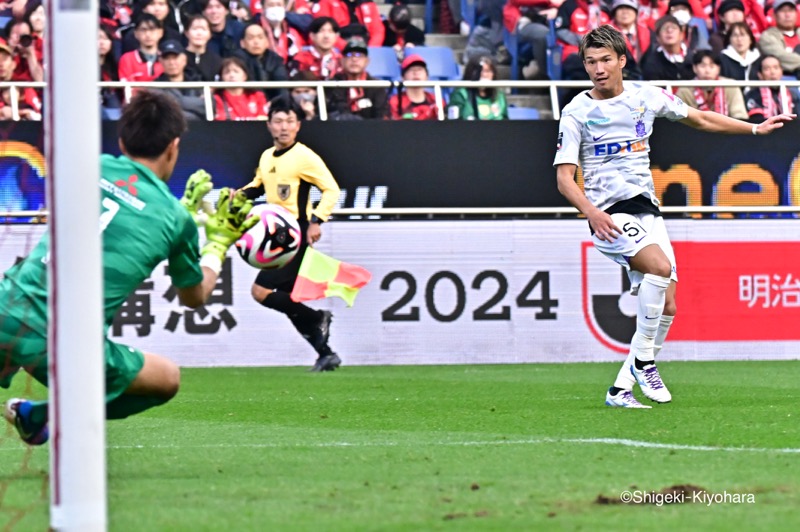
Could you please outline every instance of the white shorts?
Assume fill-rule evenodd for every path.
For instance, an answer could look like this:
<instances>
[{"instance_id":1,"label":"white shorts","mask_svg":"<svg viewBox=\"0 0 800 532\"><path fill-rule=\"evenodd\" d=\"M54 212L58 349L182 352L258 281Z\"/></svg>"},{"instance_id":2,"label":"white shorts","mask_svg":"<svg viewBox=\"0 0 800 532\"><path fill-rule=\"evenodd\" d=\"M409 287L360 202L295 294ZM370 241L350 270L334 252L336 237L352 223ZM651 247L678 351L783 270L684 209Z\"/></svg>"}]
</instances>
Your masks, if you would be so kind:
<instances>
[{"instance_id":1,"label":"white shorts","mask_svg":"<svg viewBox=\"0 0 800 532\"><path fill-rule=\"evenodd\" d=\"M594 246L603 254L626 269L631 283L631 293L635 295L644 275L640 272L631 270L629 260L645 247L652 244L659 245L672 265L670 280L678 282L675 255L662 217L651 214L636 214L616 213L611 215L614 222L622 231L621 235L612 242L600 240L596 235L591 236Z\"/></svg>"}]
</instances>

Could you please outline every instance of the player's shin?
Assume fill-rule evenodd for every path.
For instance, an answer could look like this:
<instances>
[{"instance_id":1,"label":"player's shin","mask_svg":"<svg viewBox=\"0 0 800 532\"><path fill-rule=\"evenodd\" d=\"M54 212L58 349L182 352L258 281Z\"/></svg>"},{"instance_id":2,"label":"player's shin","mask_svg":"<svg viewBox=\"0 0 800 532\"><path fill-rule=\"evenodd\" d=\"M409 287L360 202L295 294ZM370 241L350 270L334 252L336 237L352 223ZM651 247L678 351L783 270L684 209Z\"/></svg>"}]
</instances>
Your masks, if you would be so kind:
<instances>
[{"instance_id":1,"label":"player's shin","mask_svg":"<svg viewBox=\"0 0 800 532\"><path fill-rule=\"evenodd\" d=\"M636 331L631 342L631 352L637 360L644 362L652 362L654 358L654 350L656 338L665 303L666 291L671 279L651 274L645 274L638 293L637 325Z\"/></svg>"}]
</instances>

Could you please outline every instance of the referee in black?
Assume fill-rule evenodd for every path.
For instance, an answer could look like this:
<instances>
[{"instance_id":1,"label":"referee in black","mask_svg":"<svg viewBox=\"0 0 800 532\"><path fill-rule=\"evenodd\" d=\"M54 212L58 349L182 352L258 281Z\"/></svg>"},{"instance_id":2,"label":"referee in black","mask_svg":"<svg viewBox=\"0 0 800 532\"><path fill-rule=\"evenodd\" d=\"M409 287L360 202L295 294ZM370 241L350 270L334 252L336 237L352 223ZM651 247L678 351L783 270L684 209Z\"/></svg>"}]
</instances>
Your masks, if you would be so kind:
<instances>
[{"instance_id":1,"label":"referee in black","mask_svg":"<svg viewBox=\"0 0 800 532\"><path fill-rule=\"evenodd\" d=\"M304 114L291 98L279 97L272 100L268 114L267 126L275 144L262 154L253 180L242 189L251 200L265 194L267 203L280 205L288 210L298 220L303 236L297 256L285 267L273 270L262 270L256 278L251 291L253 298L262 305L285 314L297 330L312 346L319 357L311 370L317 372L335 370L342 361L328 346L329 332L332 315L329 311L313 309L301 303L294 302L290 297L306 248L319 240L322 235L321 224L328 219L339 197L340 188L322 159L308 147L296 140ZM313 184L323 193L321 199L315 208L310 201L310 189Z\"/></svg>"}]
</instances>

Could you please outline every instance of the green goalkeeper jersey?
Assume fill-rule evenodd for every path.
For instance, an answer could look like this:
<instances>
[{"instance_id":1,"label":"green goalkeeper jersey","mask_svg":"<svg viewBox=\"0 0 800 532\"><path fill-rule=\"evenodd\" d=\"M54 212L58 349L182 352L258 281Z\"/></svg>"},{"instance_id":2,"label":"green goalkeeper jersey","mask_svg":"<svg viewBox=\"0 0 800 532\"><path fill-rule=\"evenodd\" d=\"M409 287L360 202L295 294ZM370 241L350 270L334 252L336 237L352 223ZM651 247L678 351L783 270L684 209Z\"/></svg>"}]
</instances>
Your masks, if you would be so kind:
<instances>
[{"instance_id":1,"label":"green goalkeeper jersey","mask_svg":"<svg viewBox=\"0 0 800 532\"><path fill-rule=\"evenodd\" d=\"M102 242L104 311L106 325L110 325L116 312L126 299L151 273L161 261L168 260L168 272L175 287L182 288L202 283L203 275L199 262L199 240L197 228L190 214L172 194L167 185L148 169L124 156L101 155L101 202L100 228L103 238ZM29 256L6 272L6 277L33 301L35 309L43 315L47 313L47 262L49 258L49 239L46 233Z\"/></svg>"}]
</instances>

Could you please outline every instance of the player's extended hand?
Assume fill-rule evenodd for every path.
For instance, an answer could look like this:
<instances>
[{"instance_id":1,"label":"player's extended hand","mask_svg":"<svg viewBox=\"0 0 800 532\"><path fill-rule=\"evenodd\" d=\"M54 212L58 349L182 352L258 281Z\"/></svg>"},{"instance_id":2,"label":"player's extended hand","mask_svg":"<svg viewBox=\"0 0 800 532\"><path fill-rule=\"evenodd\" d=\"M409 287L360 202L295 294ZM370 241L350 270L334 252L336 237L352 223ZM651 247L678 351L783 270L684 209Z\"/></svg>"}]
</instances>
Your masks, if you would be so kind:
<instances>
[{"instance_id":1,"label":"player's extended hand","mask_svg":"<svg viewBox=\"0 0 800 532\"><path fill-rule=\"evenodd\" d=\"M205 195L213 189L212 176L203 169L199 169L191 175L187 181L183 197L181 198L180 202L190 213L198 225L203 225L207 219L208 215L213 213L210 204L204 200Z\"/></svg>"},{"instance_id":2,"label":"player's extended hand","mask_svg":"<svg viewBox=\"0 0 800 532\"><path fill-rule=\"evenodd\" d=\"M246 218L253 205L252 201L248 200L244 192L238 190L234 194L228 187L221 189L215 212L208 219L205 225L206 238L208 240L201 251L201 255L212 254L224 261L227 250L241 235L260 221L257 216Z\"/></svg>"},{"instance_id":3,"label":"player's extended hand","mask_svg":"<svg viewBox=\"0 0 800 532\"><path fill-rule=\"evenodd\" d=\"M785 113L770 117L756 127L756 134L761 135L767 135L771 133L775 130L783 127L784 123L792 121L798 116L795 114L791 114Z\"/></svg>"},{"instance_id":4,"label":"player's extended hand","mask_svg":"<svg viewBox=\"0 0 800 532\"><path fill-rule=\"evenodd\" d=\"M598 239L605 241L612 242L623 233L616 225L610 215L598 209L590 214L587 214L587 218Z\"/></svg>"}]
</instances>

